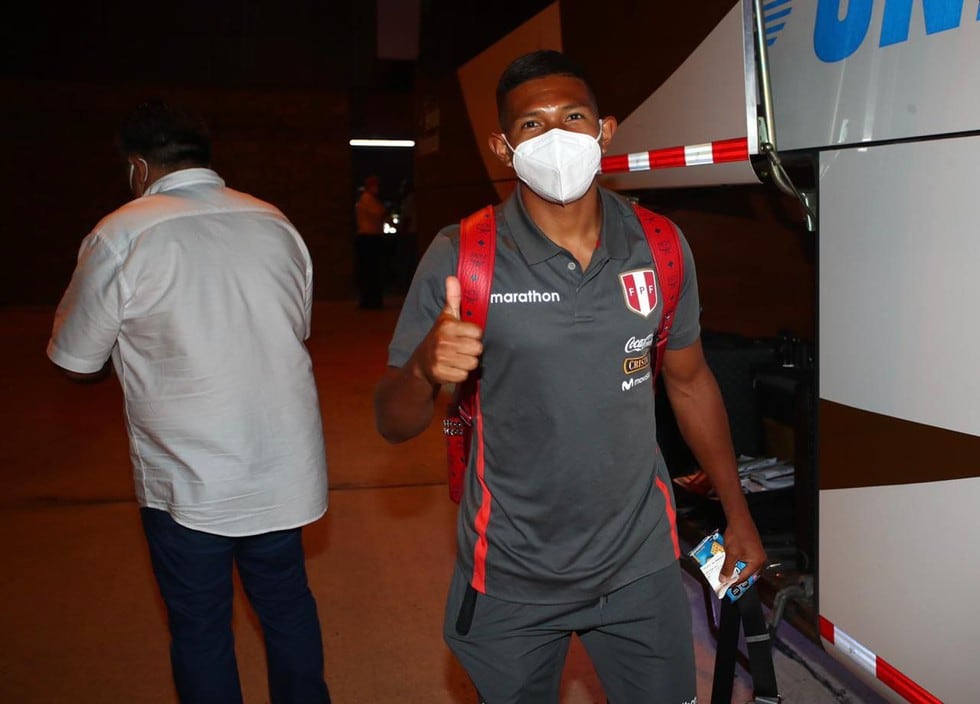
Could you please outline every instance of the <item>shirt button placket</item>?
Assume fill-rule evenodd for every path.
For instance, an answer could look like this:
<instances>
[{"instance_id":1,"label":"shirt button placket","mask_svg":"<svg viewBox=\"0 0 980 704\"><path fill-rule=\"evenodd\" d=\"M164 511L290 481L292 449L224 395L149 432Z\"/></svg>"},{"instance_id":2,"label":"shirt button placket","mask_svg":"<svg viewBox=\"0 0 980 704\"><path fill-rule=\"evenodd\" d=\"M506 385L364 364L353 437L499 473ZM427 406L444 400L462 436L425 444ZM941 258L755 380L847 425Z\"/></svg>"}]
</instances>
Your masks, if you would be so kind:
<instances>
[{"instance_id":1,"label":"shirt button placket","mask_svg":"<svg viewBox=\"0 0 980 704\"><path fill-rule=\"evenodd\" d=\"M576 273L579 269L578 264L574 261L567 261L566 267L574 279L574 285L575 299L573 307L573 320L577 320L579 316L579 295L583 281L584 280L580 272L576 277Z\"/></svg>"}]
</instances>

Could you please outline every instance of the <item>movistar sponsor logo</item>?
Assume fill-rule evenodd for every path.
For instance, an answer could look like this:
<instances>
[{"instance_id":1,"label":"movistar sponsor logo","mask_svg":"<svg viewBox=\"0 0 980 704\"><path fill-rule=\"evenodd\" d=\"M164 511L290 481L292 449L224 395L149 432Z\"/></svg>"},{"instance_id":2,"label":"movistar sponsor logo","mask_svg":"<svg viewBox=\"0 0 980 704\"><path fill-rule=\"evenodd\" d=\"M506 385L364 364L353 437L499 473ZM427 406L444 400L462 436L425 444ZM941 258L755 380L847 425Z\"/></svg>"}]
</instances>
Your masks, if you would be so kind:
<instances>
[{"instance_id":1,"label":"movistar sponsor logo","mask_svg":"<svg viewBox=\"0 0 980 704\"><path fill-rule=\"evenodd\" d=\"M647 354L642 355L644 356L627 358L623 365L624 373L629 374L633 374L649 368L650 364L650 356Z\"/></svg>"},{"instance_id":2,"label":"movistar sponsor logo","mask_svg":"<svg viewBox=\"0 0 980 704\"><path fill-rule=\"evenodd\" d=\"M653 342L653 333L641 338L633 337L630 338L625 345L624 350L626 354L641 353L650 348Z\"/></svg>"},{"instance_id":3,"label":"movistar sponsor logo","mask_svg":"<svg viewBox=\"0 0 980 704\"><path fill-rule=\"evenodd\" d=\"M622 382L622 391L625 392L650 380L652 373L651 371L647 371L647 373L638 377L634 377Z\"/></svg>"},{"instance_id":4,"label":"movistar sponsor logo","mask_svg":"<svg viewBox=\"0 0 980 704\"><path fill-rule=\"evenodd\" d=\"M560 302L560 295L556 292L542 292L535 290L529 290L525 292L492 293L490 297L490 303L545 303Z\"/></svg>"}]
</instances>

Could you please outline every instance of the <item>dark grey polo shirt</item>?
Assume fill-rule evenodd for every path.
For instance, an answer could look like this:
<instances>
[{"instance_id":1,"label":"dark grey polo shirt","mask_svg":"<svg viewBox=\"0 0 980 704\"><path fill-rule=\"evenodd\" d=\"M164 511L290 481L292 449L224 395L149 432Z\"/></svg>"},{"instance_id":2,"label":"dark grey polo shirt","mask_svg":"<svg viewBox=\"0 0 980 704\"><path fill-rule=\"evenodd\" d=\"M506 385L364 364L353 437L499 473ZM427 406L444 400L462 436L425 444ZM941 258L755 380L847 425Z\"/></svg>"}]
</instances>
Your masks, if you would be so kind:
<instances>
[{"instance_id":1,"label":"dark grey polo shirt","mask_svg":"<svg viewBox=\"0 0 980 704\"><path fill-rule=\"evenodd\" d=\"M516 191L497 211L497 247L490 305L484 339L480 395L483 417L485 467L483 483L475 472L475 451L471 457L458 519L459 564L476 588L495 597L525 603L560 603L597 598L667 565L678 557L669 476L656 443L650 345L663 310L658 282L655 297L641 286L653 268L650 248L628 202L600 188L603 216L600 244L585 272L571 255L546 237L528 216ZM458 224L441 231L422 258L404 305L389 350L389 365L404 366L445 305L445 278L455 273L459 249ZM692 345L699 336L699 305L694 265L689 246L682 238L686 275L668 348L677 349Z\"/></svg>"}]
</instances>

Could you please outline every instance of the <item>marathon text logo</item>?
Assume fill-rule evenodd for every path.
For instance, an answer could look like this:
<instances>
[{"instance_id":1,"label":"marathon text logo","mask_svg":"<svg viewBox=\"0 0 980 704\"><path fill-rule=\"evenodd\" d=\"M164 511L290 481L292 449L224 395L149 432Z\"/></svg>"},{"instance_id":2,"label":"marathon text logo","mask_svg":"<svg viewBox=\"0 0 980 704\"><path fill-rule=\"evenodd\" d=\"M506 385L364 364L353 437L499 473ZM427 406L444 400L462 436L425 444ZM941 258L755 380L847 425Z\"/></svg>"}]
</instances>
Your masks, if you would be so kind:
<instances>
[{"instance_id":1,"label":"marathon text logo","mask_svg":"<svg viewBox=\"0 0 980 704\"><path fill-rule=\"evenodd\" d=\"M655 273L653 269L643 269L619 274L625 302L629 310L644 317L648 316L656 307L658 299L655 278Z\"/></svg>"},{"instance_id":2,"label":"marathon text logo","mask_svg":"<svg viewBox=\"0 0 980 704\"><path fill-rule=\"evenodd\" d=\"M490 303L547 303L560 302L560 295L556 292L540 292L536 290L528 290L527 292L513 293L494 293L490 295Z\"/></svg>"},{"instance_id":3,"label":"marathon text logo","mask_svg":"<svg viewBox=\"0 0 980 704\"><path fill-rule=\"evenodd\" d=\"M650 365L650 357L647 353L640 357L633 357L625 359L623 365L624 373L629 374L633 374L648 369Z\"/></svg>"},{"instance_id":4,"label":"marathon text logo","mask_svg":"<svg viewBox=\"0 0 980 704\"><path fill-rule=\"evenodd\" d=\"M651 371L647 371L647 373L639 377L634 377L622 382L622 391L624 392L629 391L638 386L650 380L652 373Z\"/></svg>"}]
</instances>

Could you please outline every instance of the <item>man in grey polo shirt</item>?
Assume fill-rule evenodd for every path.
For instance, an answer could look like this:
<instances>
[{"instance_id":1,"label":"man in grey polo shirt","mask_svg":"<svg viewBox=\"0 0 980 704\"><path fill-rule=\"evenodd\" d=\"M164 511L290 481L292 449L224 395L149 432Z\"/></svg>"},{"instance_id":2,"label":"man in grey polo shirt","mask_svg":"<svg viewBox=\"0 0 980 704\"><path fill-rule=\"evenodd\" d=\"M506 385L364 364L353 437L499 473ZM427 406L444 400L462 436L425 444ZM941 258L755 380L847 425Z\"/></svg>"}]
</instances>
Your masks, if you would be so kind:
<instances>
[{"instance_id":1,"label":"man in grey polo shirt","mask_svg":"<svg viewBox=\"0 0 980 704\"><path fill-rule=\"evenodd\" d=\"M479 364L482 371L474 445L483 443L483 467L471 456L458 518L458 559L446 609L445 638L488 704L555 702L570 634L578 633L612 703L691 704L697 697L689 612L677 562L680 555L668 472L656 443L650 351L663 308L659 286L638 296L628 282L653 275L652 254L630 205L595 182L601 154L617 129L614 117L600 119L594 96L579 66L558 52L540 51L516 59L501 76L496 94L502 132L490 136L490 147L521 179L516 191L496 212L497 250L486 330L459 319L460 287L455 275L459 247L458 226L446 228L434 240L417 271L390 346L389 370L376 389L377 426L384 437L396 443L420 433L432 421L435 397L443 384L462 382ZM727 516L725 576L731 574L735 558L747 562L744 578L763 567L765 554L741 491L722 399L700 348L697 283L690 248L682 241L685 277L663 368L664 380L683 434L716 487Z\"/></svg>"}]
</instances>

